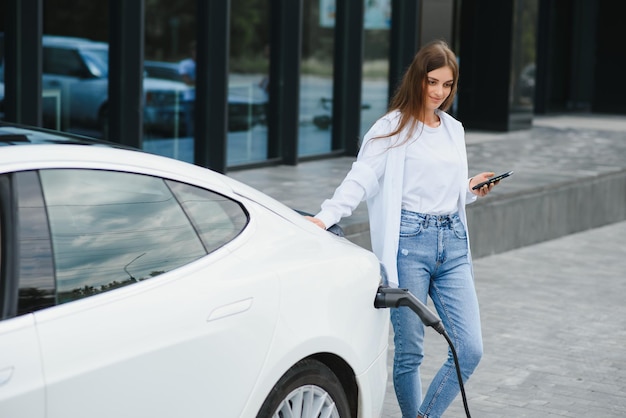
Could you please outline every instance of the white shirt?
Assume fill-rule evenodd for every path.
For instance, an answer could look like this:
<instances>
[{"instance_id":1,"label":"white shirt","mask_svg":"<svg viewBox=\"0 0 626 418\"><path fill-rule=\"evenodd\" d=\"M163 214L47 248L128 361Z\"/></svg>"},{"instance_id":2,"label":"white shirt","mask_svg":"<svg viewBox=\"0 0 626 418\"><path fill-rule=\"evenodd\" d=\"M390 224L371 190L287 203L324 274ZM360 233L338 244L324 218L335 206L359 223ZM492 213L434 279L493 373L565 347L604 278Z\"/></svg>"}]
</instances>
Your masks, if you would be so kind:
<instances>
[{"instance_id":1,"label":"white shirt","mask_svg":"<svg viewBox=\"0 0 626 418\"><path fill-rule=\"evenodd\" d=\"M446 129L441 125L435 128L420 124L417 128L419 136L408 143L406 150L403 186L402 208L414 212L437 215L451 214L457 211L460 184L456 181L462 171L462 162L453 140Z\"/></svg>"}]
</instances>

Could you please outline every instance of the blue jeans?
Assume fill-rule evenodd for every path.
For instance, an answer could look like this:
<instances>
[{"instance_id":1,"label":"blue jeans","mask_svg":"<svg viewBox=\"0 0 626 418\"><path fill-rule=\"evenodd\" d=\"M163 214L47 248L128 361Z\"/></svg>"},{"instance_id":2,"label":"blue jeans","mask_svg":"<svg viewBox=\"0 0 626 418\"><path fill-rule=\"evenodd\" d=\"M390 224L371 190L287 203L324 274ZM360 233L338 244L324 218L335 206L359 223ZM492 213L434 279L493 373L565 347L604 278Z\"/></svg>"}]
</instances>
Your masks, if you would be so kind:
<instances>
[{"instance_id":1,"label":"blue jeans","mask_svg":"<svg viewBox=\"0 0 626 418\"><path fill-rule=\"evenodd\" d=\"M465 229L458 214L442 216L429 215L403 210L402 214L397 262L400 288L407 288L417 298L425 303L429 294L439 316L457 351L463 381L467 380L477 366L482 356L482 342L479 309L473 278L472 268L468 260L468 241ZM440 417L460 391L453 357L450 349L447 359L433 379L423 400L419 368L423 359L424 326L417 315L407 307L392 309L391 318L394 330L395 352L393 374L394 387L403 418L415 418L419 415L431 418Z\"/></svg>"}]
</instances>

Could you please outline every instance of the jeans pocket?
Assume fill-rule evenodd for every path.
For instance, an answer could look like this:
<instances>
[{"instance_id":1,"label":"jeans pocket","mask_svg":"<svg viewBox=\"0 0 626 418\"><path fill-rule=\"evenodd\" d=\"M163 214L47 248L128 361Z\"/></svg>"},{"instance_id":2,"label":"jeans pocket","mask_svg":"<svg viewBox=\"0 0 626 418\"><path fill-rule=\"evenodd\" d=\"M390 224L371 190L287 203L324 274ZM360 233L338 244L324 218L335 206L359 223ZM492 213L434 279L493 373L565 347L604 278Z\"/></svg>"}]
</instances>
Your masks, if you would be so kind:
<instances>
[{"instance_id":1,"label":"jeans pocket","mask_svg":"<svg viewBox=\"0 0 626 418\"><path fill-rule=\"evenodd\" d=\"M408 222L404 220L401 220L400 229L400 237L411 237L419 235L423 229L423 224L416 222Z\"/></svg>"},{"instance_id":2,"label":"jeans pocket","mask_svg":"<svg viewBox=\"0 0 626 418\"><path fill-rule=\"evenodd\" d=\"M467 239L467 233L465 228L463 224L460 219L456 218L455 218L452 226L454 233L456 237L463 240Z\"/></svg>"}]
</instances>

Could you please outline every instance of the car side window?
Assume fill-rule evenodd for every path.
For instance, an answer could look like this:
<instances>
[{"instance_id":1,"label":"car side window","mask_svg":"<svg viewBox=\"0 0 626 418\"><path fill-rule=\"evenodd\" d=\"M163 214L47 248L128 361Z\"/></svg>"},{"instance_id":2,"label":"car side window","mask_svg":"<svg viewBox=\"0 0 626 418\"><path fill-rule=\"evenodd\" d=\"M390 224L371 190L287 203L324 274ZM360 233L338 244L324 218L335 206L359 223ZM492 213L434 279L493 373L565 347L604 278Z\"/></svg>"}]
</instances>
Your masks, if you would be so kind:
<instances>
[{"instance_id":1,"label":"car side window","mask_svg":"<svg viewBox=\"0 0 626 418\"><path fill-rule=\"evenodd\" d=\"M15 190L17 206L17 236L19 260L16 273L19 280L19 293L17 307L17 314L20 315L55 305L55 286L54 267L52 259L52 250L44 203L38 176L36 171L27 171L15 173Z\"/></svg>"},{"instance_id":2,"label":"car side window","mask_svg":"<svg viewBox=\"0 0 626 418\"><path fill-rule=\"evenodd\" d=\"M97 170L56 169L39 171L48 215L53 247L57 289L57 303L64 303L148 279L198 259L207 253L191 223L169 188L162 179L143 175Z\"/></svg>"},{"instance_id":3,"label":"car side window","mask_svg":"<svg viewBox=\"0 0 626 418\"><path fill-rule=\"evenodd\" d=\"M76 51L64 48L44 47L43 52L43 74L50 74L77 77L85 73L85 67L77 52Z\"/></svg>"},{"instance_id":4,"label":"car side window","mask_svg":"<svg viewBox=\"0 0 626 418\"><path fill-rule=\"evenodd\" d=\"M1 241L2 249L0 258L2 275L0 279L0 318L10 318L55 305L55 288L54 267L52 261L52 251L45 208L37 171L26 171L0 175L0 209Z\"/></svg>"},{"instance_id":5,"label":"car side window","mask_svg":"<svg viewBox=\"0 0 626 418\"><path fill-rule=\"evenodd\" d=\"M207 190L181 183L170 181L166 181L174 193L190 219L202 240L208 253L213 251L235 238L245 227L248 221L248 214L240 204L224 196Z\"/></svg>"}]
</instances>

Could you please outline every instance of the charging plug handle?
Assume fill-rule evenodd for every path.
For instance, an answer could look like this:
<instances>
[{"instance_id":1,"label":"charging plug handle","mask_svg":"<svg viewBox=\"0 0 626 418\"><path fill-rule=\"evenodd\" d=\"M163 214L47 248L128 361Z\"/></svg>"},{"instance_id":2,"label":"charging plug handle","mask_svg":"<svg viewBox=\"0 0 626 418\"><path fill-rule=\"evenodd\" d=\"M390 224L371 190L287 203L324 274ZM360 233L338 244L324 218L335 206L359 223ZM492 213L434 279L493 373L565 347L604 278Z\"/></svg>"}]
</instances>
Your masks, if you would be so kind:
<instances>
[{"instance_id":1,"label":"charging plug handle","mask_svg":"<svg viewBox=\"0 0 626 418\"><path fill-rule=\"evenodd\" d=\"M429 308L406 289L380 286L377 292L374 303L375 308L397 308L401 306L409 307L412 310L419 316L424 325L431 327L441 334L445 334L445 330L441 321Z\"/></svg>"}]
</instances>

